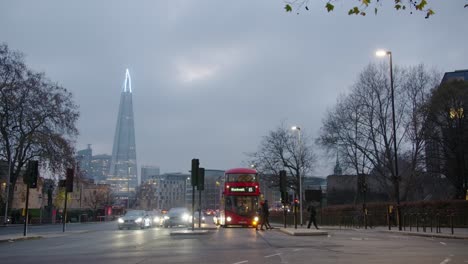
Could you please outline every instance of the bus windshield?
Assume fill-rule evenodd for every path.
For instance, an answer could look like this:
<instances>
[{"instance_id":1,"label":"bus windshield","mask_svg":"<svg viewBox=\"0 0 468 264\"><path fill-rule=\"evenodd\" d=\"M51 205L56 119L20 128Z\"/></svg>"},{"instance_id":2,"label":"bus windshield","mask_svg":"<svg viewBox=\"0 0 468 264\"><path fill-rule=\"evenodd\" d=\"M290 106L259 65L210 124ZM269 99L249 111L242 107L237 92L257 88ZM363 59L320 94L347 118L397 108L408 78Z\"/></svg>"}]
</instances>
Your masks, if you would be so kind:
<instances>
[{"instance_id":1,"label":"bus windshield","mask_svg":"<svg viewBox=\"0 0 468 264\"><path fill-rule=\"evenodd\" d=\"M257 178L255 174L228 174L227 177L227 182L256 182L257 180Z\"/></svg>"},{"instance_id":2,"label":"bus windshield","mask_svg":"<svg viewBox=\"0 0 468 264\"><path fill-rule=\"evenodd\" d=\"M238 215L243 216L252 216L256 214L258 209L258 197L256 196L227 196L226 199L225 203L226 207L226 210L233 212Z\"/></svg>"}]
</instances>

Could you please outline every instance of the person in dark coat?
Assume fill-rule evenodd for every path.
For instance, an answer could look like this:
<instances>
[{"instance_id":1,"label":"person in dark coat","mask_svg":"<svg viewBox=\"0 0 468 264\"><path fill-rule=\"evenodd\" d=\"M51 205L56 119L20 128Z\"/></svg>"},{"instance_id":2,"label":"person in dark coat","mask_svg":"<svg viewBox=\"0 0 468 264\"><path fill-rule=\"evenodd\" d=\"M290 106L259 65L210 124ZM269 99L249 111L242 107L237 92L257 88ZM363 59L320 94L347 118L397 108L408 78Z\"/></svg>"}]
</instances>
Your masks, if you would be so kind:
<instances>
[{"instance_id":1,"label":"person in dark coat","mask_svg":"<svg viewBox=\"0 0 468 264\"><path fill-rule=\"evenodd\" d=\"M318 229L319 229L316 223L316 211L315 207L311 204L310 204L307 210L308 210L309 214L309 222L307 228L310 229L312 222L317 230Z\"/></svg>"},{"instance_id":2,"label":"person in dark coat","mask_svg":"<svg viewBox=\"0 0 468 264\"><path fill-rule=\"evenodd\" d=\"M261 218L263 219L262 222L261 226L261 230L263 230L263 225L265 225L266 229L272 229L272 228L269 222L269 209L268 200L265 200L263 204L262 205L262 211Z\"/></svg>"}]
</instances>

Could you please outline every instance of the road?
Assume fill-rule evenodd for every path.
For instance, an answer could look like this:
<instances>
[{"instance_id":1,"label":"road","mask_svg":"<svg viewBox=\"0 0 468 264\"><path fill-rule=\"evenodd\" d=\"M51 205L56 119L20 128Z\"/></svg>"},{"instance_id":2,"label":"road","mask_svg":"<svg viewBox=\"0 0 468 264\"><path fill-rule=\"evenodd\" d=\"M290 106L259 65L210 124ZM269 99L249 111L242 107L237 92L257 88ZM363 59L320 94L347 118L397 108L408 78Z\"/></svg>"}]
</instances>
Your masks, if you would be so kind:
<instances>
[{"instance_id":1,"label":"road","mask_svg":"<svg viewBox=\"0 0 468 264\"><path fill-rule=\"evenodd\" d=\"M292 263L444 263L468 263L468 240L448 239L406 236L397 234L390 234L372 231L329 230L329 236L300 237L290 236L276 230L264 231L255 231L254 229L232 228L213 230L203 235L193 235L171 236L170 231L174 229L154 228L143 230L117 230L116 223L104 223L100 224L76 224L69 227L70 232L65 235L38 239L0 243L0 251L1 263L154 263ZM58 225L38 227L35 233L49 234L53 228L57 229ZM2 228L1 234L8 228Z\"/></svg>"}]
</instances>

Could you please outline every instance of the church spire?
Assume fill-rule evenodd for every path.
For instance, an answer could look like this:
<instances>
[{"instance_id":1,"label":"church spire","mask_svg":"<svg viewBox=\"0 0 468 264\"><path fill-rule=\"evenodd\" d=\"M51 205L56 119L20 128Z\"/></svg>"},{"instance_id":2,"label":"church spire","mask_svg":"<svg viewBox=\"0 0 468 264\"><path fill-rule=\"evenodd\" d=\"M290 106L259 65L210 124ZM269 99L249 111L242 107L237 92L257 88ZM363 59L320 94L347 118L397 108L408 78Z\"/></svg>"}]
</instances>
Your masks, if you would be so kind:
<instances>
[{"instance_id":1,"label":"church spire","mask_svg":"<svg viewBox=\"0 0 468 264\"><path fill-rule=\"evenodd\" d=\"M337 151L336 162L334 169L334 175L342 175L342 169L339 162L338 152Z\"/></svg>"}]
</instances>

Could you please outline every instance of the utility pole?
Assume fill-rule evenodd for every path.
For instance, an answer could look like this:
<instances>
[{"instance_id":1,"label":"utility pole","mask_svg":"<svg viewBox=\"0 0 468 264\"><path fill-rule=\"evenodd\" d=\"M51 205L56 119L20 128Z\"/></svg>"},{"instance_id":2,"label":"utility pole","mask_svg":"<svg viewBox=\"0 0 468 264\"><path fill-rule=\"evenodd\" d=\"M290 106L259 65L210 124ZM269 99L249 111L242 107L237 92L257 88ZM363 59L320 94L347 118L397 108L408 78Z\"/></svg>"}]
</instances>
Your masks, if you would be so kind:
<instances>
[{"instance_id":1,"label":"utility pole","mask_svg":"<svg viewBox=\"0 0 468 264\"><path fill-rule=\"evenodd\" d=\"M6 225L8 222L8 216L9 196L10 188L11 170L11 158L9 155L8 160L8 175L6 183L6 194L4 218L4 224Z\"/></svg>"}]
</instances>

